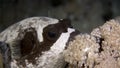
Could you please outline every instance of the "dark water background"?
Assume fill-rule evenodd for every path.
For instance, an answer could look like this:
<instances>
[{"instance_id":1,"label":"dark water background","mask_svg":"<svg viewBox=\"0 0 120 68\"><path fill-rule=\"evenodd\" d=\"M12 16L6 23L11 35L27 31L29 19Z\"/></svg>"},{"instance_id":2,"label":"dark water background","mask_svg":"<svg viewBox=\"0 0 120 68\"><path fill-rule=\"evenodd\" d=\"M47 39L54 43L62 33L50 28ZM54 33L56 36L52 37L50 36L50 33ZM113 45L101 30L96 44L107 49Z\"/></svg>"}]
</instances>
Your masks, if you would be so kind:
<instances>
[{"instance_id":1,"label":"dark water background","mask_svg":"<svg viewBox=\"0 0 120 68\"><path fill-rule=\"evenodd\" d=\"M98 27L98 26L103 24L106 21L110 19L120 15L120 0L0 0L0 32L12 24L17 22L25 18L36 16L44 16L56 18L60 19L63 18L70 18L74 27L82 32L90 32L93 28Z\"/></svg>"}]
</instances>

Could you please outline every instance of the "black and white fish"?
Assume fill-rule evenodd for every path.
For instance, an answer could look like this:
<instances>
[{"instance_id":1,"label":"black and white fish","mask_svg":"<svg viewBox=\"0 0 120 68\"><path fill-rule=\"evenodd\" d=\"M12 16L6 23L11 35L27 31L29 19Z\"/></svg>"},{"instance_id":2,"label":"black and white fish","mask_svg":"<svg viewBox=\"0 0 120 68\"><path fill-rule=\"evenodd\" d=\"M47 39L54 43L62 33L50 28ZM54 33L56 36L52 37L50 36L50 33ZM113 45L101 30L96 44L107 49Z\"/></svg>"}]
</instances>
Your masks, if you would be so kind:
<instances>
[{"instance_id":1,"label":"black and white fish","mask_svg":"<svg viewBox=\"0 0 120 68\"><path fill-rule=\"evenodd\" d=\"M79 32L72 28L71 22L67 19L60 20L52 18L44 17L32 17L23 20L11 26L2 32L0 34L0 41L2 41L9 45L10 52L8 52L6 53L10 53L11 57L10 55L11 60L7 61L10 62L10 67L13 68L64 68L64 67L66 64L64 60L62 52L66 47L69 40L73 40L70 38L75 35L79 33ZM6 51L6 49L1 50L7 52ZM2 59L5 60L6 60L6 58ZM2 55L4 55L3 53ZM6 68L8 68L7 66Z\"/></svg>"}]
</instances>

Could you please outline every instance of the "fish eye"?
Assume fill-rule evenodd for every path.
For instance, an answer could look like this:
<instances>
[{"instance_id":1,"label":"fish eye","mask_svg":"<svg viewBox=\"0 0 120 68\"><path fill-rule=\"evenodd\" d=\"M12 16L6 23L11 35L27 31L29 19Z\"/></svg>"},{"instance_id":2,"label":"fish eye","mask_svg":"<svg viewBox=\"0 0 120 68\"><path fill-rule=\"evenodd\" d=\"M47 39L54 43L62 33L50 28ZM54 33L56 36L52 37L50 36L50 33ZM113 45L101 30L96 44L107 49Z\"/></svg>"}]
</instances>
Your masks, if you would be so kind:
<instances>
[{"instance_id":1,"label":"fish eye","mask_svg":"<svg viewBox=\"0 0 120 68\"><path fill-rule=\"evenodd\" d=\"M55 38L56 37L56 33L54 32L48 32L48 36L51 38Z\"/></svg>"}]
</instances>

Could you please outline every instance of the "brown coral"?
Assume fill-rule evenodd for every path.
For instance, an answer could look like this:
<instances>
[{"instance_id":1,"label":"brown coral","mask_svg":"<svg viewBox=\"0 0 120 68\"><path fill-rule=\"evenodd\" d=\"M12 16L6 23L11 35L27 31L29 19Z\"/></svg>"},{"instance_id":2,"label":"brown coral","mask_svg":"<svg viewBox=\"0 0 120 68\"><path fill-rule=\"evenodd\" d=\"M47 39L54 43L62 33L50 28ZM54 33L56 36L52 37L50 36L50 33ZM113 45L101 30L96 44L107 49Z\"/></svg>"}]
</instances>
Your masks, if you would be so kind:
<instances>
[{"instance_id":1,"label":"brown coral","mask_svg":"<svg viewBox=\"0 0 120 68\"><path fill-rule=\"evenodd\" d=\"M69 68L71 67L76 68L76 67L79 68L120 68L120 22L119 24L120 20L119 18L117 18L106 22L103 26L100 26L100 27L93 30L90 35L86 34L82 34L75 37L75 40L70 42L68 48L64 51L65 61L69 63Z\"/></svg>"},{"instance_id":2,"label":"brown coral","mask_svg":"<svg viewBox=\"0 0 120 68\"><path fill-rule=\"evenodd\" d=\"M75 37L75 41L74 39L73 41L69 43L69 48L68 46L67 51L66 49L64 53L65 57L65 60L71 64L76 65L78 65L78 67L82 67L83 65L87 66L92 65L90 67L92 68L93 66L95 57L99 56L98 55L99 49L99 45L96 41L96 38L92 36L87 34L82 34L84 35L79 35Z\"/></svg>"}]
</instances>

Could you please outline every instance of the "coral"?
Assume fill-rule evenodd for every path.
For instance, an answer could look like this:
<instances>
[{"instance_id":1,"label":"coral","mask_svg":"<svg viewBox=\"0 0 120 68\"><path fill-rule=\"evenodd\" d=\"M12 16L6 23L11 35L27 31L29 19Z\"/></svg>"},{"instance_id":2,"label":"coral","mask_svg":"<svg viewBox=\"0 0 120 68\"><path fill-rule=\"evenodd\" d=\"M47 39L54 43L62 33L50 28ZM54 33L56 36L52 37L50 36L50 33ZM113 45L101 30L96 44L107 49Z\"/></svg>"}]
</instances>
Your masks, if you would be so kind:
<instances>
[{"instance_id":1,"label":"coral","mask_svg":"<svg viewBox=\"0 0 120 68\"><path fill-rule=\"evenodd\" d=\"M116 18L106 22L105 24L95 29L94 28L92 32L90 33L92 34L81 34L74 37L76 38L67 45L69 45L65 51L64 52L64 57L65 61L69 63L68 68L97 68L120 68L120 25L119 21L120 23L120 18Z\"/></svg>"},{"instance_id":2,"label":"coral","mask_svg":"<svg viewBox=\"0 0 120 68\"><path fill-rule=\"evenodd\" d=\"M96 38L92 36L87 34L82 34L84 35L79 35L75 37L75 41L74 39L73 41L69 43L69 48L68 46L67 50L64 51L65 57L65 61L70 62L70 64L72 64L77 65L78 63L78 68L80 65L80 67L84 65L82 64L85 64L85 66L91 65L92 68L93 66L95 57L99 56L98 55L99 49L99 45L96 41ZM84 63L86 63L87 61L87 64Z\"/></svg>"},{"instance_id":3,"label":"coral","mask_svg":"<svg viewBox=\"0 0 120 68\"><path fill-rule=\"evenodd\" d=\"M102 34L100 35L103 37L100 37L105 39L105 41L103 43L103 45L108 45L112 47L110 48L117 48L117 50L120 50L119 45L120 47L120 25L116 20L113 20L109 21L106 23L101 27L100 26L100 30Z\"/></svg>"}]
</instances>

